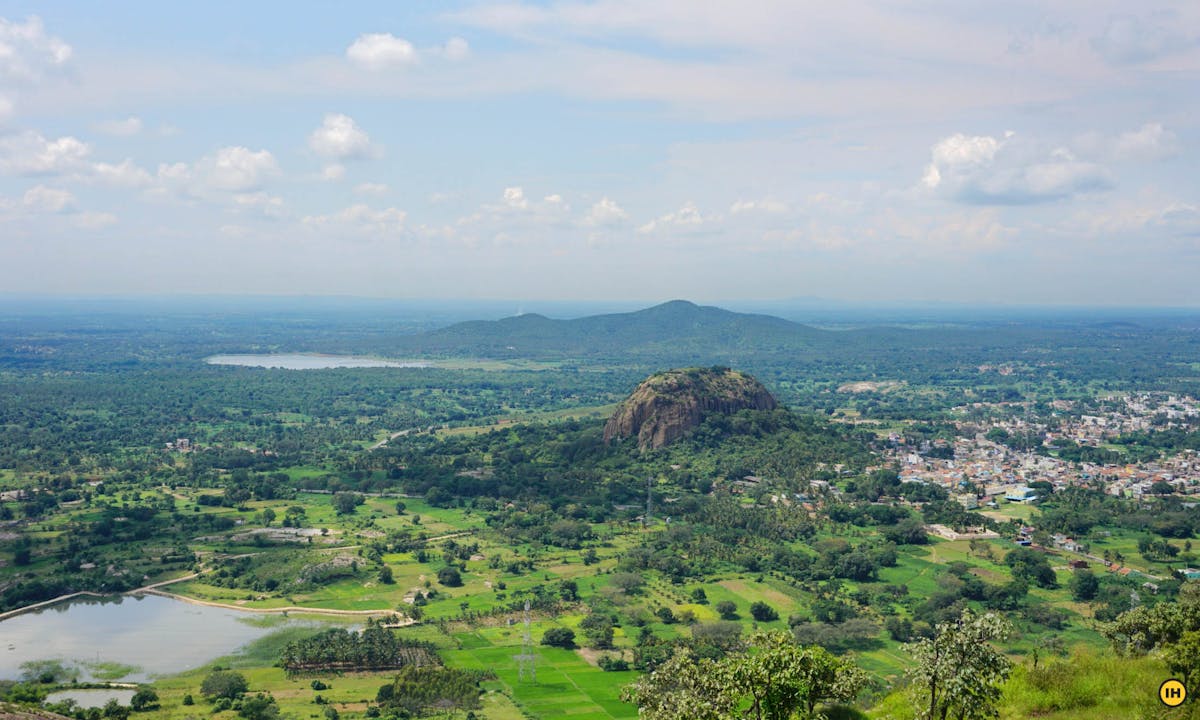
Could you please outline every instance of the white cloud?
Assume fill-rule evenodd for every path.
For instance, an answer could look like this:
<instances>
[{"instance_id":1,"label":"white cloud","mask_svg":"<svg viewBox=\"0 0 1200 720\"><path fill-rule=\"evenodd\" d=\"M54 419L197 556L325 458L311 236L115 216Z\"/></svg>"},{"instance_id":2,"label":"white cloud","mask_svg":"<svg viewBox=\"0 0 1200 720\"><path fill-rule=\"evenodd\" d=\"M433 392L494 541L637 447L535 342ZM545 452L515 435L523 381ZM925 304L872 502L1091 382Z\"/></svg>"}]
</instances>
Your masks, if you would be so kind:
<instances>
[{"instance_id":1,"label":"white cloud","mask_svg":"<svg viewBox=\"0 0 1200 720\"><path fill-rule=\"evenodd\" d=\"M773 214L782 214L788 212L789 208L787 204L772 198L767 198L757 201L750 201L740 200L736 201L731 205L730 210L731 214L738 214L750 212L761 212Z\"/></svg>"},{"instance_id":2,"label":"white cloud","mask_svg":"<svg viewBox=\"0 0 1200 720\"><path fill-rule=\"evenodd\" d=\"M346 50L346 56L350 61L367 69L377 71L390 67L415 64L418 60L417 51L410 42L387 33L370 33L359 36Z\"/></svg>"},{"instance_id":3,"label":"white cloud","mask_svg":"<svg viewBox=\"0 0 1200 720\"><path fill-rule=\"evenodd\" d=\"M259 191L261 192L235 194L232 199L235 208L244 211L258 213L270 217L278 217L283 214L284 202L282 198Z\"/></svg>"},{"instance_id":4,"label":"white cloud","mask_svg":"<svg viewBox=\"0 0 1200 720\"><path fill-rule=\"evenodd\" d=\"M1019 142L1011 132L1002 137L954 135L937 142L931 149L932 162L926 167L922 180L923 185L959 202L981 205L1016 205L1049 202L1088 192L1110 189L1115 184L1110 172L1099 165L1077 159L1068 149L1059 147L1048 151L1034 144Z\"/></svg>"},{"instance_id":5,"label":"white cloud","mask_svg":"<svg viewBox=\"0 0 1200 720\"><path fill-rule=\"evenodd\" d=\"M236 192L245 192L259 189L268 178L277 174L279 170L276 161L270 152L266 150L252 151L245 147L235 146L220 149L214 156L206 158L197 163L197 169L207 185L213 189Z\"/></svg>"},{"instance_id":6,"label":"white cloud","mask_svg":"<svg viewBox=\"0 0 1200 720\"><path fill-rule=\"evenodd\" d=\"M504 189L503 195L503 199L505 206L514 209L522 210L528 208L528 202L524 195L523 187L509 187Z\"/></svg>"},{"instance_id":7,"label":"white cloud","mask_svg":"<svg viewBox=\"0 0 1200 720\"><path fill-rule=\"evenodd\" d=\"M140 187L151 183L153 179L146 170L134 164L132 160L127 159L119 164L97 163L92 166L92 176L98 181L113 185L131 187Z\"/></svg>"},{"instance_id":8,"label":"white cloud","mask_svg":"<svg viewBox=\"0 0 1200 720\"><path fill-rule=\"evenodd\" d=\"M95 128L98 132L109 135L120 137L129 137L139 135L143 130L143 122L138 116L130 116L124 119L103 122L96 125Z\"/></svg>"},{"instance_id":9,"label":"white cloud","mask_svg":"<svg viewBox=\"0 0 1200 720\"><path fill-rule=\"evenodd\" d=\"M1120 159L1149 160L1172 156L1179 151L1179 144L1178 139L1173 132L1167 130L1159 123L1147 123L1137 130L1121 134L1116 140L1114 148L1114 155Z\"/></svg>"},{"instance_id":10,"label":"white cloud","mask_svg":"<svg viewBox=\"0 0 1200 720\"><path fill-rule=\"evenodd\" d=\"M616 225L628 219L628 213L614 201L606 196L593 205L582 222L585 226L598 227Z\"/></svg>"},{"instance_id":11,"label":"white cloud","mask_svg":"<svg viewBox=\"0 0 1200 720\"><path fill-rule=\"evenodd\" d=\"M23 23L0 18L0 81L24 84L35 82L44 76L65 66L72 57L72 48L61 39L47 34L39 17L30 17Z\"/></svg>"},{"instance_id":12,"label":"white cloud","mask_svg":"<svg viewBox=\"0 0 1200 720\"><path fill-rule=\"evenodd\" d=\"M35 212L46 213L61 213L74 206L75 200L74 194L66 190L38 185L25 192L22 202L26 208Z\"/></svg>"},{"instance_id":13,"label":"white cloud","mask_svg":"<svg viewBox=\"0 0 1200 720\"><path fill-rule=\"evenodd\" d=\"M13 115L14 107L12 102L6 95L0 95L0 123L7 121Z\"/></svg>"},{"instance_id":14,"label":"white cloud","mask_svg":"<svg viewBox=\"0 0 1200 720\"><path fill-rule=\"evenodd\" d=\"M959 172L983 166L991 162L1003 141L989 136L969 136L959 133L939 141L932 149L932 160L923 177L924 184L932 189L941 183L943 170Z\"/></svg>"},{"instance_id":15,"label":"white cloud","mask_svg":"<svg viewBox=\"0 0 1200 720\"><path fill-rule=\"evenodd\" d=\"M464 39L460 37L451 37L442 48L442 54L448 59L454 61L461 61L467 59L471 54L469 43Z\"/></svg>"},{"instance_id":16,"label":"white cloud","mask_svg":"<svg viewBox=\"0 0 1200 720\"><path fill-rule=\"evenodd\" d=\"M386 184L365 182L358 185L354 188L354 192L361 195L382 195L387 193L389 188Z\"/></svg>"},{"instance_id":17,"label":"white cloud","mask_svg":"<svg viewBox=\"0 0 1200 720\"><path fill-rule=\"evenodd\" d=\"M346 171L345 166L337 163L326 165L322 170L322 179L329 181L339 181L343 179Z\"/></svg>"},{"instance_id":18,"label":"white cloud","mask_svg":"<svg viewBox=\"0 0 1200 720\"><path fill-rule=\"evenodd\" d=\"M325 114L322 125L311 133L308 140L310 149L319 156L339 161L372 157L378 153L377 148L372 144L368 135L349 116L338 113Z\"/></svg>"},{"instance_id":19,"label":"white cloud","mask_svg":"<svg viewBox=\"0 0 1200 720\"><path fill-rule=\"evenodd\" d=\"M694 203L690 201L684 204L679 210L665 214L639 227L638 232L644 234L660 231L668 231L695 230L706 224L719 219L718 217L703 215Z\"/></svg>"},{"instance_id":20,"label":"white cloud","mask_svg":"<svg viewBox=\"0 0 1200 720\"><path fill-rule=\"evenodd\" d=\"M302 223L312 229L379 237L395 236L404 233L408 213L393 207L376 210L365 204L355 204L333 214L308 216L304 217Z\"/></svg>"},{"instance_id":21,"label":"white cloud","mask_svg":"<svg viewBox=\"0 0 1200 720\"><path fill-rule=\"evenodd\" d=\"M50 141L38 133L31 131L25 131L0 137L0 172L8 174L27 175L51 175L77 171L86 167L91 148L85 143L71 136L66 136Z\"/></svg>"}]
</instances>

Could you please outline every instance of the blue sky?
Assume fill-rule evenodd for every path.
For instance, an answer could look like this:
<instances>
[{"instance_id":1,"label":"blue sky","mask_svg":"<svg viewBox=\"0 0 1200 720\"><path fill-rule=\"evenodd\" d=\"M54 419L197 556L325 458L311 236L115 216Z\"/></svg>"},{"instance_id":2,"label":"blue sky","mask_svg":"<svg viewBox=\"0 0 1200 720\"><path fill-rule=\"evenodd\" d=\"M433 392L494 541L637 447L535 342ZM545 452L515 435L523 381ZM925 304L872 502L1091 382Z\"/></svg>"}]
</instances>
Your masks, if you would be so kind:
<instances>
[{"instance_id":1,"label":"blue sky","mask_svg":"<svg viewBox=\"0 0 1200 720\"><path fill-rule=\"evenodd\" d=\"M550 3L206 3L201 10L173 3L0 2L0 291L70 294L261 293L572 300L761 299L816 296L855 301L1200 305L1200 156L1200 5L1182 2L841 3L600 0Z\"/></svg>"}]
</instances>

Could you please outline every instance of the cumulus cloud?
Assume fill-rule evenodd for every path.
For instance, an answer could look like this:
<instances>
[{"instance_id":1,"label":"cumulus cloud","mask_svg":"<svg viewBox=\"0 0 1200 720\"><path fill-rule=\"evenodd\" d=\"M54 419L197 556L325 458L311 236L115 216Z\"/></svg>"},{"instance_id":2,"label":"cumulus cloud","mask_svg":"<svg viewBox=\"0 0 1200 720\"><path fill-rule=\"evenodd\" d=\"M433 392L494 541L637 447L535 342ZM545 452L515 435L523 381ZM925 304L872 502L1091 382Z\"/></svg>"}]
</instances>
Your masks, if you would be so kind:
<instances>
[{"instance_id":1,"label":"cumulus cloud","mask_svg":"<svg viewBox=\"0 0 1200 720\"><path fill-rule=\"evenodd\" d=\"M130 187L139 187L151 183L153 179L149 172L133 163L129 158L118 164L97 163L92 166L91 177L97 181L112 185Z\"/></svg>"},{"instance_id":2,"label":"cumulus cloud","mask_svg":"<svg viewBox=\"0 0 1200 720\"><path fill-rule=\"evenodd\" d=\"M74 195L67 190L47 187L42 184L31 188L25 192L22 201L23 206L32 211L42 213L61 213L73 207L75 200Z\"/></svg>"},{"instance_id":3,"label":"cumulus cloud","mask_svg":"<svg viewBox=\"0 0 1200 720\"><path fill-rule=\"evenodd\" d=\"M87 159L92 149L85 143L69 135L52 140L30 130L0 137L0 173L19 175L53 175L79 171L87 167Z\"/></svg>"},{"instance_id":4,"label":"cumulus cloud","mask_svg":"<svg viewBox=\"0 0 1200 720\"><path fill-rule=\"evenodd\" d=\"M389 189L387 184L366 182L358 185L354 188L354 192L361 195L384 195Z\"/></svg>"},{"instance_id":5,"label":"cumulus cloud","mask_svg":"<svg viewBox=\"0 0 1200 720\"><path fill-rule=\"evenodd\" d=\"M124 119L108 121L97 124L95 128L98 132L109 135L120 137L129 137L139 135L143 130L143 122L138 116L130 116Z\"/></svg>"},{"instance_id":6,"label":"cumulus cloud","mask_svg":"<svg viewBox=\"0 0 1200 720\"><path fill-rule=\"evenodd\" d=\"M322 230L359 235L378 237L395 236L404 233L407 213L394 207L376 210L365 204L355 204L333 214L307 216L302 219L303 224L314 230Z\"/></svg>"},{"instance_id":7,"label":"cumulus cloud","mask_svg":"<svg viewBox=\"0 0 1200 720\"><path fill-rule=\"evenodd\" d=\"M1147 123L1138 130L1124 133L1117 137L1114 147L1114 155L1121 159L1147 160L1168 157L1177 153L1179 149L1178 139L1174 133L1166 129L1159 123Z\"/></svg>"},{"instance_id":8,"label":"cumulus cloud","mask_svg":"<svg viewBox=\"0 0 1200 720\"><path fill-rule=\"evenodd\" d=\"M504 205L512 209L522 210L528 208L529 203L524 194L523 188L519 187L509 187L504 189L503 196Z\"/></svg>"},{"instance_id":9,"label":"cumulus cloud","mask_svg":"<svg viewBox=\"0 0 1200 720\"><path fill-rule=\"evenodd\" d=\"M1091 47L1110 63L1118 65L1137 64L1172 55L1196 47L1200 42L1200 38L1183 30L1186 25L1180 23L1173 13L1155 13L1145 18L1132 15L1115 15L1109 18L1104 30L1099 36L1092 38Z\"/></svg>"},{"instance_id":10,"label":"cumulus cloud","mask_svg":"<svg viewBox=\"0 0 1200 720\"><path fill-rule=\"evenodd\" d=\"M368 33L358 37L346 50L346 58L356 64L369 70L377 71L387 68L415 64L418 60L417 51L409 41L394 36L389 33Z\"/></svg>"},{"instance_id":11,"label":"cumulus cloud","mask_svg":"<svg viewBox=\"0 0 1200 720\"><path fill-rule=\"evenodd\" d=\"M787 204L771 197L756 201L738 200L733 203L730 208L730 212L735 215L743 213L755 212L759 212L775 214L780 214L788 212L789 208Z\"/></svg>"},{"instance_id":12,"label":"cumulus cloud","mask_svg":"<svg viewBox=\"0 0 1200 720\"><path fill-rule=\"evenodd\" d=\"M926 168L922 180L923 185L959 202L982 205L1014 205L1040 203L1063 199L1082 193L1108 189L1115 185L1110 172L1099 165L1081 160L1065 148L1055 148L1048 152L1034 145L1018 141L1013 133L1006 133L1003 137L954 135L939 141L931 150L931 162Z\"/></svg>"},{"instance_id":13,"label":"cumulus cloud","mask_svg":"<svg viewBox=\"0 0 1200 720\"><path fill-rule=\"evenodd\" d=\"M34 16L22 23L0 18L0 81L23 84L35 82L49 73L56 71L67 65L72 55L72 48L59 38L47 34L40 18Z\"/></svg>"},{"instance_id":14,"label":"cumulus cloud","mask_svg":"<svg viewBox=\"0 0 1200 720\"><path fill-rule=\"evenodd\" d=\"M702 214L694 203L690 201L684 204L679 210L665 214L644 224L638 228L638 233L647 234L657 231L693 231L708 223L719 218L712 216L706 216Z\"/></svg>"},{"instance_id":15,"label":"cumulus cloud","mask_svg":"<svg viewBox=\"0 0 1200 720\"><path fill-rule=\"evenodd\" d=\"M270 217L278 217L283 214L284 202L280 197L260 191L252 193L237 193L232 198L233 206L242 211L261 214Z\"/></svg>"},{"instance_id":16,"label":"cumulus cloud","mask_svg":"<svg viewBox=\"0 0 1200 720\"><path fill-rule=\"evenodd\" d=\"M628 219L628 213L614 201L606 196L593 205L582 222L587 227L602 227L620 224Z\"/></svg>"},{"instance_id":17,"label":"cumulus cloud","mask_svg":"<svg viewBox=\"0 0 1200 720\"><path fill-rule=\"evenodd\" d=\"M200 175L208 185L214 189L236 192L245 192L259 189L268 178L277 174L279 170L273 154L266 150L252 151L245 147L234 146L220 149L215 155L202 160L196 165Z\"/></svg>"},{"instance_id":18,"label":"cumulus cloud","mask_svg":"<svg viewBox=\"0 0 1200 720\"><path fill-rule=\"evenodd\" d=\"M150 194L160 196L178 195L182 197L227 203L239 208L237 196L248 196L260 191L269 179L279 174L279 168L272 154L266 150L253 151L241 146L232 146L219 149L214 155L204 157L192 164L181 162L159 165Z\"/></svg>"},{"instance_id":19,"label":"cumulus cloud","mask_svg":"<svg viewBox=\"0 0 1200 720\"><path fill-rule=\"evenodd\" d=\"M308 139L309 148L319 156L341 162L347 160L367 158L377 155L377 149L372 143L367 133L358 126L353 119L346 115L338 113L325 114L322 125L311 133Z\"/></svg>"}]
</instances>

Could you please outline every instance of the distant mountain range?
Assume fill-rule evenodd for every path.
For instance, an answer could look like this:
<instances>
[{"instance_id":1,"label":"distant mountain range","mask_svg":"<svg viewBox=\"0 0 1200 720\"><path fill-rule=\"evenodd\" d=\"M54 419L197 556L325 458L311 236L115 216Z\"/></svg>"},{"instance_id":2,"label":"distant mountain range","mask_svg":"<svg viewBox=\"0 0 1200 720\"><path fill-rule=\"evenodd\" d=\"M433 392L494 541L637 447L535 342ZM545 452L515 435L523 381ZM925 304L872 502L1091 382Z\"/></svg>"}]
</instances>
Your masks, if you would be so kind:
<instances>
[{"instance_id":1,"label":"distant mountain range","mask_svg":"<svg viewBox=\"0 0 1200 720\"><path fill-rule=\"evenodd\" d=\"M753 353L799 351L828 343L833 333L768 315L739 313L680 300L676 300L634 312L597 315L573 319L553 319L537 314L528 314L492 321L471 321L400 339L406 350L423 355L436 354L537 358L670 357L733 359Z\"/></svg>"}]
</instances>

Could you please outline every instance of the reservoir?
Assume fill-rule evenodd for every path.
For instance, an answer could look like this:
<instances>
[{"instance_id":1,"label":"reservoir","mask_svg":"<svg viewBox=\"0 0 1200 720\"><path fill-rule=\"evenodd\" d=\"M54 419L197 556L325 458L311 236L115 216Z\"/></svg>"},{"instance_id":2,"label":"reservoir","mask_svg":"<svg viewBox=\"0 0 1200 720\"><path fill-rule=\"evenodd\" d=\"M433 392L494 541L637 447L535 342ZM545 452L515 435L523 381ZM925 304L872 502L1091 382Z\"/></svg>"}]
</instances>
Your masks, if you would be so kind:
<instances>
[{"instance_id":1,"label":"reservoir","mask_svg":"<svg viewBox=\"0 0 1200 720\"><path fill-rule=\"evenodd\" d=\"M155 595L74 600L0 621L0 679L20 679L22 663L37 660L59 660L71 662L80 670L80 680L92 680L86 663L118 663L139 668L119 679L128 682L144 681L155 675L175 673L198 667L283 627L312 624L308 622L239 612L229 609L197 605Z\"/></svg>"},{"instance_id":2,"label":"reservoir","mask_svg":"<svg viewBox=\"0 0 1200 720\"><path fill-rule=\"evenodd\" d=\"M428 367L428 363L384 360L370 357L311 354L231 354L210 356L204 360L207 364L302 370L341 368L421 368Z\"/></svg>"}]
</instances>

